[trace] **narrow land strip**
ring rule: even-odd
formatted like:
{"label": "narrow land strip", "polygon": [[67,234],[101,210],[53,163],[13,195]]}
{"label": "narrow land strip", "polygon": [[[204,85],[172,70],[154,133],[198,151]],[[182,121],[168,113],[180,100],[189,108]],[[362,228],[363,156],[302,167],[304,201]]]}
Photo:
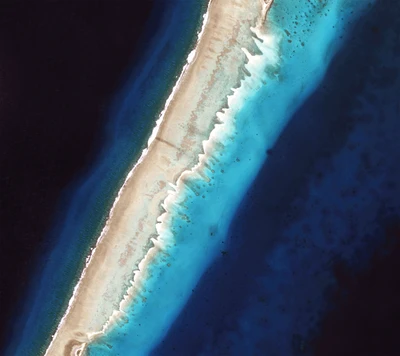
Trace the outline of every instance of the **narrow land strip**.
{"label": "narrow land strip", "polygon": [[157,237],[156,225],[158,217],[164,212],[161,206],[168,194],[169,183],[174,184],[183,172],[196,164],[202,151],[202,141],[207,140],[217,120],[216,113],[226,106],[226,99],[232,88],[237,87],[243,75],[242,71],[246,58],[242,48],[257,52],[250,28],[264,21],[266,13],[273,0],[212,0],[209,7],[207,23],[197,47],[195,57],[187,68],[164,114],[163,121],[142,162],[135,167],[120,192],[118,201],[114,206],[106,226],[87,265],[68,309],[46,353],[50,356],[69,355],[78,355],[95,334],[100,332],[115,310],[119,309],[122,300],[134,277],[134,272],[148,251],[150,239]]}

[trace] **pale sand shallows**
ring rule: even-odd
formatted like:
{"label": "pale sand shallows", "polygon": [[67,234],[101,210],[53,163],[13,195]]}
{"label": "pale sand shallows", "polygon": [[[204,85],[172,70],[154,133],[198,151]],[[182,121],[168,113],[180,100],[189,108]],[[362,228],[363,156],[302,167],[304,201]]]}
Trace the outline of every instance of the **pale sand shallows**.
{"label": "pale sand shallows", "polygon": [[161,205],[168,195],[169,183],[175,184],[182,172],[196,165],[203,150],[202,141],[207,140],[217,120],[216,113],[226,106],[226,98],[231,93],[231,89],[238,86],[243,75],[242,68],[247,58],[242,48],[256,52],[256,47],[252,38],[253,34],[250,29],[263,21],[271,0],[212,0],[209,6],[207,21],[196,49],[195,56],[186,69],[176,90],[164,113],[163,119],[155,138],[148,147],[148,151],[141,163],[136,166],[125,183],[114,206],[106,226],[87,265],[68,308],[45,355],[54,356],[79,354],[79,350],[97,333],[101,332],[113,312],[118,309],[134,277],[134,272],[152,245],[150,238],[157,238],[157,218],[164,212]]}

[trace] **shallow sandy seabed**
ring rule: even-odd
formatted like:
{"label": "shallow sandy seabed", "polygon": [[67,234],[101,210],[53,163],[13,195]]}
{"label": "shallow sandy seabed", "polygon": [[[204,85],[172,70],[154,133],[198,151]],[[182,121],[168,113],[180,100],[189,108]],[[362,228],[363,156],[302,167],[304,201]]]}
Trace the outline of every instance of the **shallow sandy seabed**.
{"label": "shallow sandy seabed", "polygon": [[169,183],[175,184],[181,173],[197,164],[203,150],[202,141],[207,140],[217,120],[216,113],[226,106],[227,96],[231,93],[231,89],[238,86],[243,75],[242,67],[247,60],[242,48],[247,48],[251,53],[257,51],[250,28],[258,25],[265,20],[265,12],[271,1],[255,0],[212,0],[209,6],[207,22],[196,50],[195,56],[185,71],[164,114],[163,119],[156,136],[152,141],[142,162],[135,167],[120,192],[118,200],[114,206],[107,223],[70,302],[70,304],[46,353],[50,356],[69,355],[78,355],[85,349],[85,345],[96,337],[118,309],[134,277],[134,272],[152,245],[151,239],[157,237],[157,219],[164,211],[161,205],[168,195]]}

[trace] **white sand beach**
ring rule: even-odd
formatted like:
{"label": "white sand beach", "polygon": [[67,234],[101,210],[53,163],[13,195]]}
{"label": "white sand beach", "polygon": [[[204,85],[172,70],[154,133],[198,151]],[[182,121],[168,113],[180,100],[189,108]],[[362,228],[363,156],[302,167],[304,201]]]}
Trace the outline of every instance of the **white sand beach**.
{"label": "white sand beach", "polygon": [[[113,314],[117,318],[120,305],[134,277],[134,272],[152,246],[151,239],[157,239],[156,225],[158,217],[163,214],[162,204],[166,198],[171,184],[175,184],[182,172],[196,165],[203,150],[202,141],[207,140],[217,121],[216,113],[227,104],[227,97],[231,92],[231,88],[237,87],[243,75],[243,66],[246,61],[246,56],[242,48],[247,49],[250,53],[257,52],[250,28],[262,23],[273,0],[211,0],[205,24],[194,55],[190,62],[186,67],[167,105],[145,155],[130,173],[111,212],[105,228],[95,247],[71,299],[69,307],[60,324],[45,354],[50,356],[71,355],[83,355],[85,346],[100,333]],[[146,263],[151,263],[151,256],[146,256]],[[141,269],[145,268],[145,264],[141,263]]]}

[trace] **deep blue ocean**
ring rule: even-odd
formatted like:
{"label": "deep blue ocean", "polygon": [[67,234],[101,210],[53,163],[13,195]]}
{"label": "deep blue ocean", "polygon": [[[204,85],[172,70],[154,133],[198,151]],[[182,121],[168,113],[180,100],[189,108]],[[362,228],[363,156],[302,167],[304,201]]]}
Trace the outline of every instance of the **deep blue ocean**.
{"label": "deep blue ocean", "polygon": [[[355,16],[357,9],[339,11],[349,22],[343,35],[336,24],[331,50],[336,43],[338,49],[330,61],[328,56],[322,59],[323,73],[321,79],[308,77],[309,83],[316,79],[310,94],[303,98],[274,143],[265,149],[265,162],[236,211],[228,231],[226,241],[218,256],[201,277],[188,301],[160,343],[152,350],[151,355],[266,355],[270,356],[293,355],[398,355],[396,330],[399,326],[399,164],[400,103],[399,98],[400,35],[399,2],[381,0],[360,10],[361,17]],[[265,107],[261,115],[266,122],[272,110]],[[309,50],[305,66],[314,61]],[[305,72],[298,68],[293,74],[300,76]],[[318,33],[324,36],[323,24]],[[291,17],[300,22],[294,12]]]}
{"label": "deep blue ocean", "polygon": [[13,335],[5,354],[12,356],[19,355],[23,356],[40,354],[44,352],[67,306],[73,290],[85,264],[85,260],[104,226],[108,213],[125,178],[147,144],[147,140],[185,62],[188,54],[193,48],[197,39],[197,32],[201,29],[202,17],[206,10],[207,2],[203,1],[157,0],[143,33],[139,47],[146,48],[141,56],[133,58],[131,67],[125,74],[119,90],[108,103],[108,120],[104,129],[105,140],[96,158],[83,174],[70,184],[63,193],[57,209],[56,219],[46,241],[46,252],[29,285],[29,292],[21,306],[20,313],[13,326]]}
{"label": "deep blue ocean", "polygon": [[90,355],[300,355],[307,354],[330,355],[390,355],[390,332],[386,330],[387,342],[379,345],[379,318],[389,325],[392,305],[381,306],[387,300],[392,300],[396,285],[381,287],[389,296],[369,305],[369,294],[377,296],[362,285],[368,273],[374,274],[375,263],[396,253],[397,221],[396,213],[398,106],[397,92],[398,48],[395,15],[399,9],[390,2],[310,2],[276,1],[269,16],[279,43],[274,50],[279,59],[264,53],[267,67],[261,73],[248,66],[249,73],[264,76],[265,86],[251,88],[241,103],[231,103],[235,108],[233,129],[228,138],[220,139],[225,148],[211,156],[206,173],[208,181],[196,176],[186,186],[181,198],[170,209],[172,218],[170,233],[164,240],[172,242],[169,251],[150,267],[150,278],[125,319],[109,333],[88,347]]}
{"label": "deep blue ocean", "polygon": [[[268,16],[273,42],[258,43],[265,65],[259,68],[249,63],[247,70],[253,75],[237,91],[241,96],[230,104],[231,111],[223,115],[229,134],[220,137],[221,148],[210,154],[204,176],[194,174],[168,209],[170,230],[160,237],[169,247],[149,268],[149,277],[141,294],[134,302],[126,318],[104,336],[89,346],[88,355],[152,355],[156,356],[189,355],[281,356],[316,355],[372,356],[399,355],[393,351],[400,322],[399,294],[400,180],[400,77],[400,4],[392,0],[362,1],[308,1],[276,0]],[[74,183],[65,194],[62,211],[52,233],[59,238],[40,273],[41,278],[32,283],[32,296],[19,320],[23,338],[15,341],[8,355],[36,355],[48,339],[63,309],[95,238],[101,229],[118,188],[141,151],[153,125],[147,118],[157,116],[193,44],[207,4],[203,2],[164,1],[165,21],[149,41],[148,52],[143,54],[143,61],[135,67],[111,106],[106,132],[110,136],[99,159],[81,180]]]}

